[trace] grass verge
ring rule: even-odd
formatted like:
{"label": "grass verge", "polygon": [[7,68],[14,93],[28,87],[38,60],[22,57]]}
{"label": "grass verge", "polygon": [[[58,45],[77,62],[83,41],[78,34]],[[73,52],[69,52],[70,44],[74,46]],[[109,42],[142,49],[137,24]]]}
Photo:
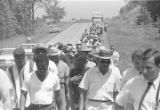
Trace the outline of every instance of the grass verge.
{"label": "grass verge", "polygon": [[[34,35],[31,35],[32,41],[34,43],[46,42],[48,41],[58,34],[59,33],[49,33],[49,26],[46,24],[42,24],[38,26],[37,25],[36,31]],[[17,47],[20,45],[18,44],[26,43],[26,37],[23,35],[16,35],[18,36],[14,36],[7,39],[0,40],[0,48],[7,48],[5,47],[9,48],[13,47]],[[60,28],[61,26],[61,29],[62,31],[69,27],[71,24],[72,23],[63,22],[59,24],[57,24]]]}
{"label": "grass verge", "polygon": [[140,48],[142,49],[151,48],[155,48],[159,50],[160,48],[160,40],[155,39],[157,35],[157,29],[152,27],[151,25],[140,26],[128,24],[122,23],[118,21],[110,21],[108,24],[108,30],[107,35],[103,38],[106,38],[107,37],[109,44],[113,44],[115,46],[115,50],[116,50],[120,53],[121,59],[121,61],[119,65],[120,70],[123,71],[133,64],[131,62],[131,55],[133,51]]}

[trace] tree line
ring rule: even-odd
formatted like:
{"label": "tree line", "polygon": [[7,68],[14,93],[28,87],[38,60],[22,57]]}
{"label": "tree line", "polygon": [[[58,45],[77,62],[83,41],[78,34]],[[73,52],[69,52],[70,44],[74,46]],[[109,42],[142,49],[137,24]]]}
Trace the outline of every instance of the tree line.
{"label": "tree line", "polygon": [[44,18],[51,19],[52,19],[53,22],[56,23],[60,22],[61,18],[62,20],[66,14],[65,9],[64,7],[60,7],[59,5],[59,1],[57,0],[0,0],[0,36],[1,34],[0,39],[7,38],[14,36],[18,34],[27,34],[25,35],[33,34],[35,29],[34,26],[36,22],[35,15],[35,11],[39,8],[44,8],[47,14]]}
{"label": "tree line", "polygon": [[[125,0],[126,4],[126,5],[121,8],[120,11],[120,15],[126,14],[127,13],[133,9],[138,6],[140,7],[140,15],[137,16],[137,24],[147,24],[151,22],[155,22],[159,22],[160,14],[160,1],[158,0],[135,0],[137,1],[129,0]],[[151,18],[151,21],[150,20]]]}

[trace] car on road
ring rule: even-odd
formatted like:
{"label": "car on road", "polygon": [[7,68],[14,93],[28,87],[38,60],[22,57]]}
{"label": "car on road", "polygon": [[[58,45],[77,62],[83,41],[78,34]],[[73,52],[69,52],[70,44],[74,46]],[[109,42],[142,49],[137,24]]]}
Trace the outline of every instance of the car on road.
{"label": "car on road", "polygon": [[49,33],[59,33],[61,30],[61,28],[57,26],[49,25]]}
{"label": "car on road", "polygon": [[31,43],[27,43],[25,44],[20,44],[20,48],[23,48],[25,50],[26,58],[28,59],[32,59],[33,55],[32,49],[38,44]]}
{"label": "car on road", "polygon": [[0,68],[4,70],[6,70],[7,67],[15,63],[14,62],[13,51],[16,49],[14,48],[3,48],[1,49],[0,50]]}

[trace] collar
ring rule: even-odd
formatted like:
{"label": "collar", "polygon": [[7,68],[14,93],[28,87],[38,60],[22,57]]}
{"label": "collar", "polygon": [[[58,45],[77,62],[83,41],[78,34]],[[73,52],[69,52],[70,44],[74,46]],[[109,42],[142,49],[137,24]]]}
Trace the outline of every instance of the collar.
{"label": "collar", "polygon": [[[158,77],[153,81],[153,86],[155,89],[158,89],[159,83],[160,83],[160,71]],[[143,77],[144,80],[147,83],[148,81]],[[142,75],[143,76],[143,75]]]}
{"label": "collar", "polygon": [[[107,76],[110,74],[111,74],[112,70],[110,67],[109,69],[104,76],[108,75]],[[99,70],[98,66],[96,66],[96,71],[95,69],[96,73],[102,74],[100,75],[103,75]]]}
{"label": "collar", "polygon": [[160,82],[160,71],[158,75],[158,77],[153,81],[153,85],[157,90]]}

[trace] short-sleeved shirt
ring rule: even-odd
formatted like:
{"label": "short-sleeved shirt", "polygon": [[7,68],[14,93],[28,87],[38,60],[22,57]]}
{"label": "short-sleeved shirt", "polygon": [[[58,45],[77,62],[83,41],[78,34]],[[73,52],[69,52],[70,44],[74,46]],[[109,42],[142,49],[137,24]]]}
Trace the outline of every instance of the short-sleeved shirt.
{"label": "short-sleeved shirt", "polygon": [[58,75],[60,79],[60,82],[63,83],[64,83],[64,78],[69,76],[69,68],[67,64],[61,60],[60,60],[58,64],[57,63]]}
{"label": "short-sleeved shirt", "polygon": [[99,71],[98,67],[94,67],[94,68],[89,69],[85,74],[79,86],[79,87],[88,91],[87,96],[88,99],[103,100],[109,100],[113,102],[114,101],[113,96],[113,91],[119,91],[120,83],[120,78],[118,74],[113,71],[111,70],[113,69],[109,69],[109,71],[104,75]]}
{"label": "short-sleeved shirt", "polygon": [[[125,106],[128,103],[133,104],[134,110],[138,110],[141,98],[145,91],[147,87],[147,83],[148,83],[143,76],[144,75],[139,75],[129,80],[124,87],[117,96],[116,99],[116,103],[121,106]],[[152,86],[151,86],[144,99],[143,103],[141,107],[141,110],[155,110],[156,96],[156,94],[160,80],[160,74],[159,77],[154,81]],[[160,97],[159,98],[160,100]]]}
{"label": "short-sleeved shirt", "polygon": [[49,72],[46,78],[42,81],[40,81],[36,74],[35,70],[29,77],[24,80],[23,84],[21,89],[24,91],[28,91],[30,95],[30,99],[32,104],[47,104],[47,105],[52,103],[53,101],[53,92],[59,90],[60,90],[60,81],[57,75],[52,73],[53,72]]}
{"label": "short-sleeved shirt", "polygon": [[[0,100],[2,100],[2,103],[3,101],[9,98],[10,90],[12,87],[11,83],[10,83],[9,77],[7,75],[2,69],[0,69]],[[2,99],[2,98],[4,98]],[[3,100],[3,99],[5,99]]]}
{"label": "short-sleeved shirt", "polygon": [[131,67],[129,68],[123,72],[122,76],[121,87],[122,88],[123,88],[127,81],[136,76],[140,75],[139,71],[136,70],[135,67]]}

